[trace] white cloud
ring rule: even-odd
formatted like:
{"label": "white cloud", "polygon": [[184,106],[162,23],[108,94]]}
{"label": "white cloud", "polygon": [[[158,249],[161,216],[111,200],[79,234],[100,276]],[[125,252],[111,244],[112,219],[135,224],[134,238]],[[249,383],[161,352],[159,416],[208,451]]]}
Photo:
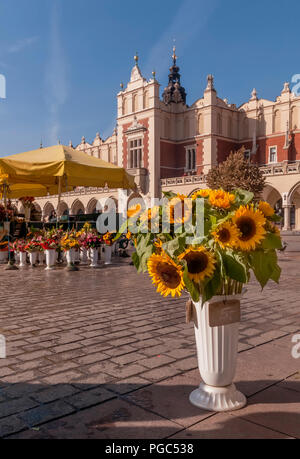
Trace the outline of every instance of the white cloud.
{"label": "white cloud", "polygon": [[36,36],[32,36],[34,37],[30,37],[18,40],[18,41],[11,45],[5,50],[6,54],[8,54],[17,53],[30,46],[38,40],[38,37]]}

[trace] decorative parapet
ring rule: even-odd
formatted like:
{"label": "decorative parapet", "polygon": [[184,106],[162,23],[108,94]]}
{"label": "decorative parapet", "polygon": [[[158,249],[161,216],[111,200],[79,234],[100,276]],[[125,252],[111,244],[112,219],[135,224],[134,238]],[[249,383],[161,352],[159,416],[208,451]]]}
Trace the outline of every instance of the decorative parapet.
{"label": "decorative parapet", "polygon": [[161,186],[163,187],[173,185],[171,186],[183,185],[205,183],[206,179],[205,180],[205,175],[196,175],[192,176],[185,176],[181,177],[169,178],[161,179]]}
{"label": "decorative parapet", "polygon": [[[104,187],[103,188],[91,187],[79,187],[74,190],[69,192],[62,193],[60,197],[67,197],[74,196],[79,197],[77,196],[96,194],[107,193],[117,191],[117,189],[112,189]],[[35,198],[38,200],[49,200],[49,198],[53,199],[58,198],[58,195],[52,195],[50,196],[46,196]]]}
{"label": "decorative parapet", "polygon": [[265,176],[280,175],[295,174],[299,174],[300,172],[300,161],[296,161],[292,162],[284,161],[285,162],[261,166],[260,168]]}
{"label": "decorative parapet", "polygon": [[[300,174],[300,161],[289,162],[284,160],[282,163],[271,164],[262,166],[260,168],[265,176],[283,175],[294,174]],[[163,187],[183,185],[194,184],[204,184],[206,181],[206,175],[196,175],[194,176],[186,176],[170,178],[161,179],[161,186]]]}

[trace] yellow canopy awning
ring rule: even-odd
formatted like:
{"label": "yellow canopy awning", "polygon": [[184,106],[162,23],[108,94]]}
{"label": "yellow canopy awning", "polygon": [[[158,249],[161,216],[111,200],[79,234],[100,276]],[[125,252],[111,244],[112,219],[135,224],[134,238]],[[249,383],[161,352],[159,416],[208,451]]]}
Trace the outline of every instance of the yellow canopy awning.
{"label": "yellow canopy awning", "polygon": [[[26,196],[41,197],[49,195],[54,195],[58,194],[58,188],[56,185],[48,186],[32,183],[17,183],[15,184],[9,185],[6,191],[6,197],[9,199],[17,199]],[[3,189],[0,183],[0,198],[4,197],[3,193]],[[71,191],[74,189],[68,186],[69,189],[63,188],[62,192]]]}
{"label": "yellow canopy awning", "polygon": [[102,187],[107,186],[111,188],[134,189],[136,188],[134,177],[127,173],[125,169],[106,162],[100,159],[90,156],[85,153],[63,145],[57,145],[51,147],[43,148],[2,158],[0,158],[0,184],[6,183],[12,187],[13,184],[23,184],[25,189],[28,184],[33,183],[46,186],[56,195],[59,191],[59,182],[61,182],[62,188],[62,192],[66,190],[65,185],[69,187],[83,186],[86,187]]}

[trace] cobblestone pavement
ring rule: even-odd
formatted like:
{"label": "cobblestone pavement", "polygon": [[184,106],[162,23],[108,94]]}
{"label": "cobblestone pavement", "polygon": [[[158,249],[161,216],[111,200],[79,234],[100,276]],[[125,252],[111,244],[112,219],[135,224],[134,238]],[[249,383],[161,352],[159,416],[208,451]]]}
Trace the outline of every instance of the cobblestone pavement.
{"label": "cobblestone pavement", "polygon": [[282,279],[280,286],[272,283],[262,293],[256,282],[251,282],[243,302],[236,384],[249,397],[247,408],[229,414],[213,413],[195,408],[188,401],[188,395],[200,382],[196,359],[193,326],[185,324],[185,297],[178,299],[164,299],[157,294],[147,275],[138,275],[128,261],[102,269],[81,268],[80,272],[67,272],[61,268],[50,272],[41,268],[6,271],[0,266],[1,303],[0,308],[0,331],[7,339],[7,359],[0,359],[0,437],[27,438],[196,438],[240,437],[255,438],[284,438],[300,436],[300,386],[299,359],[291,358],[292,337],[300,328],[299,316],[300,302],[300,254],[281,255]]}

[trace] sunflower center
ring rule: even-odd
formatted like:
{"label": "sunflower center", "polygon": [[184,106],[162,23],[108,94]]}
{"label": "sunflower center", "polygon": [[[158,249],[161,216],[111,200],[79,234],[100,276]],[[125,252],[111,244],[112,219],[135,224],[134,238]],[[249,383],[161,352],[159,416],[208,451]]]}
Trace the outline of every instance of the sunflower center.
{"label": "sunflower center", "polygon": [[159,263],[157,267],[157,271],[160,277],[168,288],[174,289],[175,288],[180,284],[180,276],[175,267],[172,266],[167,263]]}
{"label": "sunflower center", "polygon": [[230,241],[230,237],[231,237],[230,231],[226,228],[221,228],[223,229],[219,230],[218,235],[219,240],[223,243],[226,243]]}
{"label": "sunflower center", "polygon": [[239,229],[242,234],[240,238],[241,240],[246,241],[252,238],[256,233],[256,225],[254,220],[248,217],[242,217],[237,221],[237,225]]}
{"label": "sunflower center", "polygon": [[208,261],[209,261],[207,256],[205,253],[197,252],[191,252],[186,255],[184,259],[187,261],[188,268],[188,272],[191,274],[195,274],[200,273],[206,269],[208,265]]}

